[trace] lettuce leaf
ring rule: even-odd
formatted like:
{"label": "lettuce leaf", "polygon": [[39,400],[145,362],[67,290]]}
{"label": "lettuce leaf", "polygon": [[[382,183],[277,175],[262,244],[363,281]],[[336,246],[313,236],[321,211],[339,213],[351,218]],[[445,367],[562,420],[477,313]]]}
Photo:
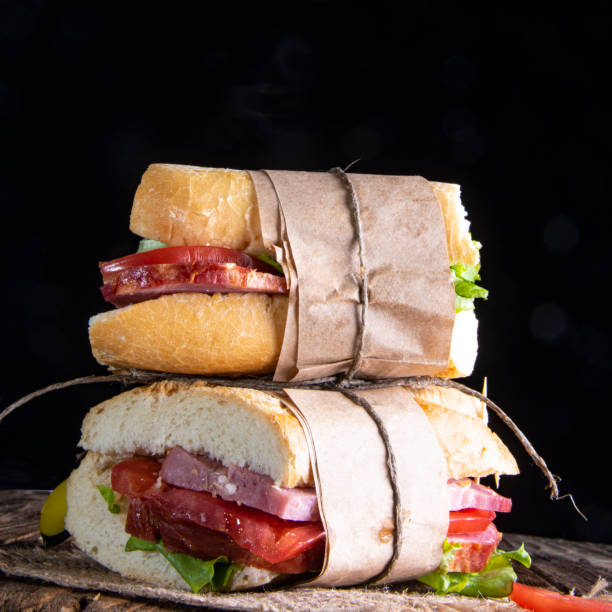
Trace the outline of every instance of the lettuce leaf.
{"label": "lettuce leaf", "polygon": [[513,583],[518,579],[511,563],[511,558],[529,568],[531,564],[531,560],[522,543],[519,549],[512,551],[495,550],[484,569],[476,573],[448,572],[448,567],[456,548],[460,548],[460,544],[451,544],[445,540],[441,564],[438,569],[420,578],[420,581],[434,588],[438,595],[453,593],[475,597],[479,596],[483,597],[500,598],[508,596],[512,590]]}
{"label": "lettuce leaf", "polygon": [[480,269],[480,264],[473,265],[461,264],[456,264],[450,267],[456,295],[456,312],[474,309],[474,298],[488,299],[488,291],[475,283],[481,280],[479,273]]}
{"label": "lettuce leaf", "polygon": [[162,242],[155,240],[147,239],[140,240],[138,248],[136,252],[139,253],[157,249],[167,247],[168,245]]}
{"label": "lettuce leaf", "polygon": [[115,495],[113,490],[109,487],[102,485],[97,485],[98,490],[107,503],[109,512],[116,514],[120,513],[120,508],[119,504],[115,503]]}
{"label": "lettuce leaf", "polygon": [[258,257],[256,258],[271,266],[283,274],[283,269],[281,265],[277,262],[275,258],[268,254],[264,253],[256,256]]}
{"label": "lettuce leaf", "polygon": [[131,552],[135,550],[157,552],[163,555],[166,559],[177,571],[189,586],[194,593],[198,593],[205,585],[210,584],[213,591],[219,590],[227,585],[232,572],[241,568],[242,566],[229,562],[228,557],[220,556],[215,559],[206,561],[194,558],[188,555],[177,553],[171,553],[166,550],[161,540],[156,543],[131,536],[126,543],[125,552]]}

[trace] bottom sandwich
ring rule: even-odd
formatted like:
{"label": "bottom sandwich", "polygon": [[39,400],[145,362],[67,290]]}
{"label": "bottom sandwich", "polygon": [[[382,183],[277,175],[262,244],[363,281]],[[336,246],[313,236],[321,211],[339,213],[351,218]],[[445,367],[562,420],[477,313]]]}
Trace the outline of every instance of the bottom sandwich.
{"label": "bottom sandwich", "polygon": [[[326,533],[320,513],[308,443],[299,421],[276,396],[254,390],[216,387],[200,383],[164,382],[127,391],[91,409],[83,423],[80,445],[88,453],[67,481],[66,529],[71,533],[78,547],[107,567],[126,576],[180,589],[240,590],[271,583],[302,582],[318,576],[325,561]],[[427,416],[446,460],[449,521],[439,569],[421,578],[439,591],[502,597],[507,595],[515,578],[509,559],[528,560],[525,552],[501,553],[495,550],[502,536],[492,523],[497,512],[510,512],[511,501],[471,479],[493,474],[516,474],[518,470],[512,455],[486,424],[486,411],[481,403],[452,389],[431,388],[410,392]],[[354,464],[355,482],[359,481],[360,464]]]}

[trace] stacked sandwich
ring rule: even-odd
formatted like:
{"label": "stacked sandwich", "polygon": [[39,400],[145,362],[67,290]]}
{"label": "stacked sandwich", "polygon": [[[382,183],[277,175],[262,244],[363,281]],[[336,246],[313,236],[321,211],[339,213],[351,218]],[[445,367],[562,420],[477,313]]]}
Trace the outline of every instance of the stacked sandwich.
{"label": "stacked sandwich", "polygon": [[[334,569],[334,547],[342,547],[341,514],[350,525],[363,477],[381,481],[382,498],[398,484],[388,480],[386,457],[395,450],[401,482],[403,450],[395,440],[372,451],[374,468],[364,470],[362,463],[379,441],[352,444],[350,426],[360,436],[363,406],[338,403],[335,391],[271,392],[174,378],[123,393],[93,408],[84,420],[80,445],[87,453],[68,481],[66,526],[78,546],[104,565],[127,576],[181,589],[242,589],[267,584],[310,580],[329,585],[419,577],[438,590],[504,597],[514,576],[509,559],[526,560],[522,550],[505,553],[495,550],[502,536],[492,524],[497,512],[510,512],[511,501],[473,479],[519,473],[515,460],[499,438],[488,428],[486,408],[483,403],[454,389],[438,387],[368,391],[357,400],[385,417],[387,401],[395,405],[393,419],[404,410],[413,420],[409,426],[389,420],[408,436],[413,426],[423,440],[410,443],[428,456],[415,493],[415,509],[409,520],[394,512],[392,492],[380,508],[365,498],[360,516],[388,516],[388,520],[363,526],[351,539],[366,542],[373,532],[382,562],[348,559],[350,570]],[[103,298],[118,308],[92,317],[89,332],[95,359],[115,371],[135,369],[178,374],[233,376],[274,372],[282,351],[293,284],[282,254],[266,245],[253,177],[247,172],[155,164],[146,171],[134,200],[130,229],[142,237],[140,252],[101,264]],[[476,324],[472,298],[487,296],[478,285],[479,246],[471,240],[457,185],[429,183],[444,222],[448,280],[454,286],[456,307],[446,362],[424,372],[453,377],[470,375],[476,356]],[[424,535],[418,548],[428,548],[421,566],[396,573],[391,572],[391,557],[402,559],[397,530],[409,533],[411,520]]]}

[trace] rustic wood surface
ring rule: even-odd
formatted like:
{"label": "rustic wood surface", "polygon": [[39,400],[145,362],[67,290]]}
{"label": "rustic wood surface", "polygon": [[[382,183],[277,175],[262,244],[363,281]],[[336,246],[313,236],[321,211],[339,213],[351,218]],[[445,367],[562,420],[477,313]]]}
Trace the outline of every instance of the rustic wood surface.
{"label": "rustic wood surface", "polygon": [[[192,610],[194,604],[216,610],[339,609],[388,609],[464,611],[473,610],[518,610],[513,604],[502,602],[487,603],[467,598],[436,598],[418,597],[427,590],[422,584],[413,582],[388,589],[289,589],[273,592],[261,591],[238,597],[225,594],[212,594],[208,596],[192,596],[189,592],[177,597],[168,590],[132,582],[104,569],[75,548],[69,540],[58,546],[45,550],[41,544],[38,528],[40,510],[47,493],[43,491],[0,491],[0,573],[0,610],[64,611],[81,610],[113,610],[147,612],[171,610]],[[517,568],[520,582],[587,596],[600,578],[611,584],[599,593],[599,597],[612,600],[612,546],[506,533],[501,548],[517,548],[523,540],[533,559],[533,569]],[[353,593],[355,605],[347,605]],[[113,594],[103,592],[105,585]]]}

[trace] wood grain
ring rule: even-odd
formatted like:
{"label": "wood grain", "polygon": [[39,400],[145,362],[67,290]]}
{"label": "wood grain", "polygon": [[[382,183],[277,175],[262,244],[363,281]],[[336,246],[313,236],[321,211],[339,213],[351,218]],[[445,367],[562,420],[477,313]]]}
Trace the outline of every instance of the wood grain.
{"label": "wood grain", "polygon": [[[427,589],[423,584],[413,582],[382,589],[331,589],[301,588],[240,594],[206,593],[199,596],[126,579],[102,567],[76,548],[69,539],[60,545],[45,550],[38,531],[39,512],[48,492],[42,491],[0,491],[0,569],[5,575],[0,577],[0,610],[65,611],[79,610],[98,611],[114,610],[144,612],[191,609],[195,606],[216,610],[264,610],[345,609],[358,607],[362,609],[382,609],[468,611],[519,610],[512,602],[476,600],[469,598],[422,595]],[[600,576],[612,584],[612,546],[506,533],[500,548],[514,549],[524,542],[533,559],[532,569],[517,567],[518,578],[523,583],[569,592],[573,589],[580,595],[586,595]],[[609,589],[602,598],[612,599]]]}

